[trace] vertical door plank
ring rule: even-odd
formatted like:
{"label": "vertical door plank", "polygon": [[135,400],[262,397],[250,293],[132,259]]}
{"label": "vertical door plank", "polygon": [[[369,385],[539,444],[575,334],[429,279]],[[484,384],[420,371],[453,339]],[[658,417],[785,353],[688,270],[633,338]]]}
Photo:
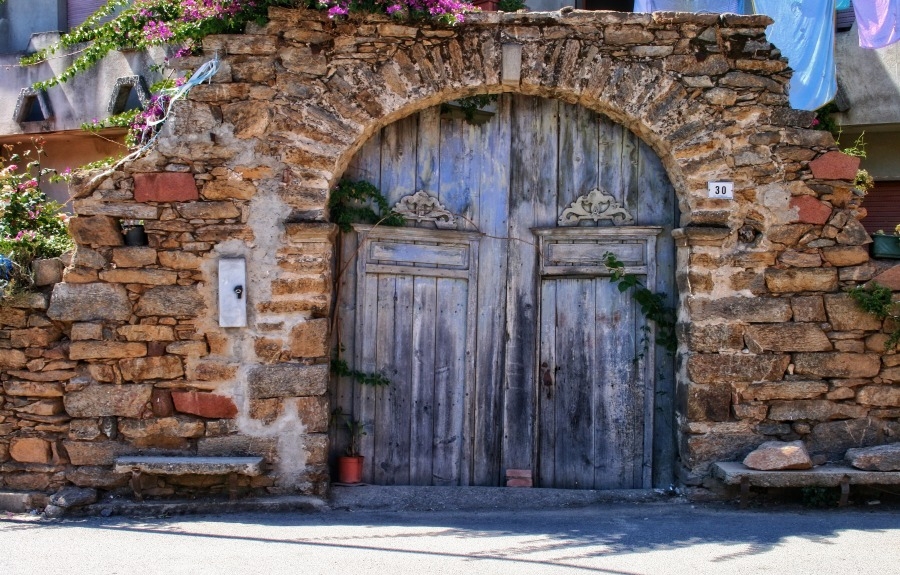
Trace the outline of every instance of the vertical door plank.
{"label": "vertical door plank", "polygon": [[[398,383],[394,381],[397,375],[397,370],[394,364],[394,351],[397,345],[403,343],[396,340],[395,323],[397,296],[397,277],[385,274],[377,276],[377,293],[378,305],[376,321],[376,338],[375,343],[376,370],[392,381],[392,387]],[[391,478],[385,464],[390,457],[391,447],[391,439],[390,435],[393,410],[390,400],[390,391],[384,387],[363,386],[367,389],[364,395],[372,397],[374,411],[368,414],[372,419],[372,424],[366,428],[367,434],[364,439],[371,437],[371,483],[384,484]]]}
{"label": "vertical door plank", "polygon": [[555,225],[558,146],[558,101],[518,96],[511,117],[512,128],[510,190],[509,248],[507,274],[507,314],[506,331],[508,339],[505,357],[505,395],[503,425],[504,431],[502,453],[504,468],[533,469],[536,448],[534,433],[536,379],[537,325],[537,277],[535,239],[529,228]]}
{"label": "vertical door plank", "polygon": [[416,151],[418,115],[413,115],[386,126],[382,131],[381,163],[382,167],[380,190],[387,200],[390,206],[394,205],[403,197],[415,192],[417,151]]}
{"label": "vertical door plank", "polygon": [[559,369],[556,380],[556,415],[557,427],[556,450],[556,487],[585,489],[594,487],[594,421],[591,397],[591,375],[594,370],[594,327],[592,321],[595,315],[594,304],[593,279],[557,279],[557,300],[556,353]]}
{"label": "vertical door plank", "polygon": [[559,397],[559,391],[556,385],[560,370],[556,369],[560,364],[556,354],[557,344],[556,340],[557,330],[557,280],[545,280],[541,283],[540,338],[537,401],[539,408],[538,413],[541,429],[538,442],[539,458],[537,470],[537,487],[554,487],[556,483],[555,467],[556,463],[557,422],[556,417],[556,403]]}
{"label": "vertical door plank", "polygon": [[422,111],[419,114],[416,154],[416,176],[415,191],[423,190],[433,196],[438,197],[440,186],[440,139],[441,129],[440,106],[435,106]]}
{"label": "vertical door plank", "polygon": [[[359,258],[358,270],[359,278],[357,294],[357,301],[362,303],[357,308],[356,367],[361,371],[370,373],[377,371],[376,343],[378,339],[377,324],[379,304],[378,297],[378,278],[374,275],[365,275],[364,258]],[[365,426],[367,435],[360,438],[360,452],[366,457],[363,473],[364,481],[372,481],[371,467],[373,450],[372,441],[374,430],[375,394],[370,386],[355,385],[353,417]]]}
{"label": "vertical door plank", "polygon": [[599,126],[599,153],[598,158],[600,187],[621,202],[623,198],[623,185],[622,164],[621,160],[622,154],[624,128],[605,116],[601,116]]}
{"label": "vertical door plank", "polygon": [[410,485],[431,485],[434,435],[433,423],[435,410],[434,386],[435,380],[436,320],[437,314],[436,287],[437,279],[429,277],[415,277],[414,282],[414,292],[412,338],[412,368],[410,397],[412,412],[410,426]]}
{"label": "vertical door plank", "polygon": [[497,485],[501,482],[500,469],[501,405],[503,381],[506,309],[504,281],[506,277],[509,187],[511,134],[509,122],[513,96],[503,95],[499,98],[496,116],[485,125],[484,153],[478,199],[474,209],[473,220],[484,236],[479,243],[476,319],[475,378],[473,440],[473,481],[475,485]]}
{"label": "vertical door plank", "polygon": [[381,154],[382,130],[374,134],[361,148],[353,158],[350,163],[343,177],[346,179],[357,180],[364,180],[380,187],[381,169]]}
{"label": "vertical door plank", "polygon": [[598,114],[581,106],[560,103],[559,120],[559,156],[557,216],[580,196],[597,187],[599,183],[598,163],[599,147],[599,129]]}
{"label": "vertical door plank", "polygon": [[622,126],[622,141],[620,161],[621,193],[620,197],[623,205],[631,214],[636,214],[639,202],[638,193],[638,176],[640,139],[632,132]]}
{"label": "vertical door plank", "polygon": [[[357,313],[356,286],[357,278],[356,261],[357,233],[352,232],[340,234],[340,266],[337,281],[337,316],[334,327],[333,341],[337,342],[339,357],[352,366],[356,367],[355,344]],[[348,377],[332,377],[330,381],[331,410],[339,409],[343,414],[351,414],[354,410],[354,397],[355,381]],[[344,448],[342,437],[344,430],[335,425],[330,428],[331,438],[331,457],[341,456]]]}
{"label": "vertical door plank", "polygon": [[[655,254],[656,268],[656,291],[666,294],[666,303],[674,308],[678,299],[675,277],[675,247],[671,232],[677,221],[678,212],[675,191],[659,158],[646,144],[640,143],[639,180],[640,199],[637,217],[641,225],[663,225],[663,230],[657,238]],[[657,486],[668,486],[674,479],[674,462],[676,458],[676,435],[674,411],[675,394],[674,367],[674,356],[657,345],[654,369],[648,375],[650,382],[648,393],[653,393],[653,472],[652,485]]]}
{"label": "vertical door plank", "polygon": [[441,123],[440,144],[440,186],[439,197],[441,202],[450,212],[468,219],[472,217],[471,209],[473,202],[477,201],[477,187],[479,180],[477,176],[481,168],[480,157],[486,152],[481,149],[479,134],[481,129],[460,119],[443,119]]}
{"label": "vertical door plank", "polygon": [[593,379],[593,401],[599,417],[593,431],[597,447],[595,458],[595,486],[599,489],[634,488],[641,486],[634,484],[634,461],[642,461],[643,428],[636,429],[636,419],[643,415],[643,406],[636,396],[642,383],[634,380],[635,355],[638,351],[635,341],[635,305],[628,292],[621,293],[616,285],[604,278],[596,278],[595,283],[596,310],[593,322],[597,329],[596,347],[593,354],[596,358],[597,369]]}
{"label": "vertical door plank", "polygon": [[435,398],[433,481],[433,485],[458,485],[460,481],[460,470],[464,432],[465,351],[467,282],[463,280],[437,279],[437,300],[436,339],[438,343],[435,355]]}
{"label": "vertical door plank", "polygon": [[394,322],[393,372],[390,376],[391,384],[382,390],[390,405],[390,415],[386,418],[388,426],[388,438],[380,444],[387,445],[388,449],[379,459],[385,474],[385,484],[394,485],[408,485],[410,476],[410,438],[412,375],[412,350],[410,344],[412,340],[412,321],[414,301],[414,278],[410,276],[396,276],[396,300]]}

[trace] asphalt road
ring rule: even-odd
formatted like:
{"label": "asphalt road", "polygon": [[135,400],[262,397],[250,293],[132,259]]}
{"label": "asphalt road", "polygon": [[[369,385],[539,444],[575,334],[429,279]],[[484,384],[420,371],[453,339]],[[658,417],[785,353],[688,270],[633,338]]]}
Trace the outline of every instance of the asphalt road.
{"label": "asphalt road", "polygon": [[718,504],[671,503],[615,503],[572,509],[477,512],[339,511],[304,513],[258,513],[142,519],[120,517],[50,520],[24,515],[0,515],[0,574],[230,574],[235,573],[348,574],[570,574],[574,573],[691,575],[756,573],[791,574],[900,574],[900,515],[895,508],[741,510]]}

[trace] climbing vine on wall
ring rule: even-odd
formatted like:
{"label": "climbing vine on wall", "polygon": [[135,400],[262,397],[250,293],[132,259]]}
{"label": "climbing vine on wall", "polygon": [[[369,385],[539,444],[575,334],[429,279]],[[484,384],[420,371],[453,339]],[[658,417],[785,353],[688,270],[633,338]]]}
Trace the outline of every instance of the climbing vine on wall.
{"label": "climbing vine on wall", "polygon": [[885,350],[893,350],[900,342],[900,302],[894,301],[892,290],[885,286],[872,282],[870,284],[850,289],[849,294],[859,307],[865,311],[874,315],[880,320],[891,319],[892,328],[889,332],[889,337],[885,344]]}
{"label": "climbing vine on wall", "polygon": [[[610,252],[605,252],[604,257],[604,264],[611,273],[611,279],[621,293],[631,290],[631,296],[639,305],[644,316],[656,325],[655,343],[661,346],[670,354],[674,354],[677,348],[676,324],[677,316],[675,309],[666,303],[666,294],[652,291],[643,284],[637,275],[626,272],[625,264]],[[650,342],[645,342],[645,352]]]}

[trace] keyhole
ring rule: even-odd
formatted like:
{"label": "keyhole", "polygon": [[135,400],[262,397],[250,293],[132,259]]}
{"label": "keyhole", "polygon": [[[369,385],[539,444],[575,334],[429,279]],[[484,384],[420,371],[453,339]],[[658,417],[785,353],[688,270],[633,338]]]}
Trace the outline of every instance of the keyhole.
{"label": "keyhole", "polygon": [[243,288],[244,287],[239,285],[234,288],[234,292],[239,300],[242,299]]}

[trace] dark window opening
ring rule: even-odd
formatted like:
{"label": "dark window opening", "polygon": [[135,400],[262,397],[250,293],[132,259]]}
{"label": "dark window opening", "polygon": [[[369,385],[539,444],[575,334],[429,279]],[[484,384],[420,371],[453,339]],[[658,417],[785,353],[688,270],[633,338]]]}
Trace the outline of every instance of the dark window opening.
{"label": "dark window opening", "polygon": [[584,9],[591,10],[607,10],[625,12],[632,12],[634,9],[634,0],[584,0]]}
{"label": "dark window opening", "polygon": [[33,95],[31,96],[26,96],[23,102],[23,108],[20,114],[20,122],[36,122],[43,121],[47,119],[44,114],[37,96]]}
{"label": "dark window opening", "polygon": [[890,234],[894,233],[894,228],[900,221],[900,181],[877,181],[874,187],[863,200],[862,205],[867,211],[867,215],[861,221],[864,227],[870,234],[880,230]]}
{"label": "dark window opening", "polygon": [[848,8],[841,10],[837,10],[835,16],[835,24],[837,32],[845,32],[850,30],[855,21],[855,13],[851,2],[850,6]]}
{"label": "dark window opening", "polygon": [[132,110],[142,110],[143,106],[141,102],[139,93],[135,86],[129,85],[124,85],[119,88],[113,108],[111,111],[112,114],[118,114]]}

